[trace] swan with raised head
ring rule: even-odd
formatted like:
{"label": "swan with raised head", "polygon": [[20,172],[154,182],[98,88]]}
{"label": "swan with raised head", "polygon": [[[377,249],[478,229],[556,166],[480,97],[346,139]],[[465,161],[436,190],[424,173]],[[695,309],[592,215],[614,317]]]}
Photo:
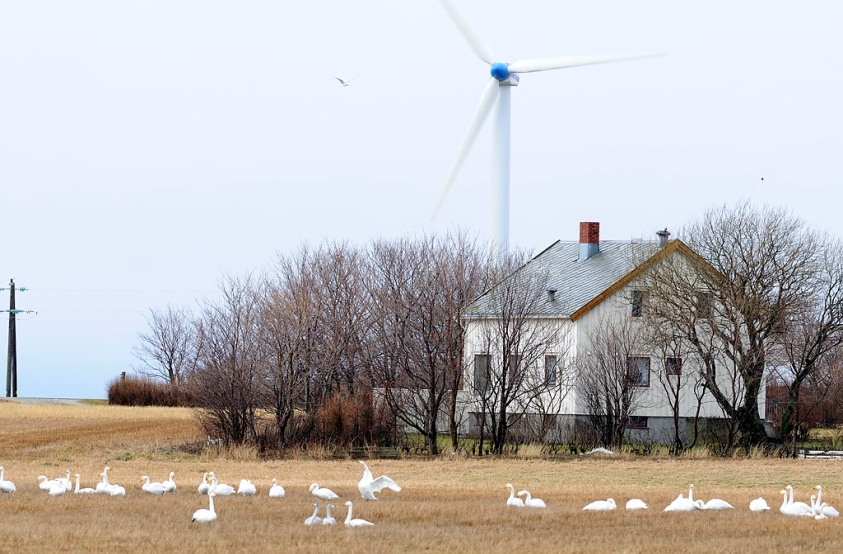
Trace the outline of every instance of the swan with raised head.
{"label": "swan with raised head", "polygon": [[315,482],[310,485],[308,491],[316,497],[323,500],[331,500],[339,498],[339,496],[331,490],[327,488],[321,487]]}
{"label": "swan with raised head", "polygon": [[582,510],[585,511],[598,511],[603,512],[616,510],[616,503],[613,498],[609,498],[606,500],[600,500],[592,502],[586,505]]}
{"label": "swan with raised head", "polygon": [[74,494],[94,494],[98,491],[92,488],[80,488],[80,474],[76,473],[75,476],[75,485]]}
{"label": "swan with raised head", "polygon": [[285,490],[282,485],[278,484],[276,478],[272,478],[272,485],[269,490],[269,497],[274,498],[283,498],[285,495]]}
{"label": "swan with raised head", "polygon": [[167,492],[165,486],[160,482],[151,482],[149,476],[142,476],[140,481],[144,482],[141,487],[143,491],[149,494],[161,495]]}
{"label": "swan with raised head", "polygon": [[[813,488],[817,489],[818,493],[816,500],[813,504],[816,512],[825,516],[826,517],[839,517],[839,513],[834,507],[827,505],[827,503],[822,502],[822,494],[823,490],[821,485],[817,485]],[[0,474],[0,479],[2,479],[2,474]],[[823,506],[820,508],[818,507]]]}
{"label": "swan with raised head", "polygon": [[198,487],[196,491],[200,494],[208,494],[210,487],[210,483],[208,479],[208,474],[207,472],[203,474],[203,480]]}
{"label": "swan with raised head", "polygon": [[749,503],[749,507],[750,511],[754,512],[758,512],[769,511],[770,507],[766,501],[762,496],[753,500]]}
{"label": "swan with raised head", "polygon": [[688,512],[700,509],[702,509],[703,501],[694,501],[693,496],[694,486],[692,483],[689,487],[689,494],[687,498],[680,493],[675,500],[664,509],[665,512]]}
{"label": "swan with raised head", "polygon": [[172,493],[176,492],[177,488],[176,484],[174,480],[174,472],[171,471],[167,480],[163,481],[162,483],[166,489],[165,492]]}
{"label": "swan with raised head", "polygon": [[788,491],[783,488],[780,492],[783,497],[783,501],[779,511],[785,515],[799,517],[811,517],[814,515],[810,507],[807,510],[799,506],[793,505],[788,498]]}
{"label": "swan with raised head", "polygon": [[253,496],[257,494],[256,486],[248,479],[241,479],[238,487],[237,494],[245,496]]}
{"label": "swan with raised head", "polygon": [[322,525],[322,519],[318,515],[319,503],[313,503],[314,509],[313,514],[304,520],[304,525],[310,526],[315,525]]}
{"label": "swan with raised head", "polygon": [[515,507],[519,508],[521,507],[525,507],[524,501],[519,497],[516,496],[514,487],[511,483],[507,483],[506,486],[510,491],[510,495],[505,503],[509,507]]}
{"label": "swan with raised head", "polygon": [[210,490],[214,492],[218,496],[228,496],[236,493],[235,489],[230,485],[222,483],[219,483],[213,471],[209,473],[210,486]]}
{"label": "swan with raised head", "polygon": [[524,503],[525,507],[532,508],[546,508],[546,503],[541,499],[537,498],[533,498],[530,492],[526,490],[522,490],[517,493],[518,496],[525,496]]}
{"label": "swan with raised head", "polygon": [[212,491],[208,491],[207,495],[209,499],[209,509],[200,509],[194,512],[191,520],[195,522],[206,523],[211,522],[217,519],[217,515],[215,511],[213,498],[217,495]]}
{"label": "swan with raised head", "polygon": [[362,459],[358,462],[363,466],[364,470],[363,475],[358,483],[358,488],[363,499],[370,501],[374,501],[378,500],[373,493],[380,492],[385,488],[398,492],[401,492],[401,487],[394,482],[391,478],[385,475],[375,478],[366,463]]}
{"label": "swan with raised head", "polygon": [[343,524],[347,527],[363,527],[374,526],[374,523],[368,521],[363,519],[352,519],[352,501],[346,501],[345,504],[348,508],[347,516]]}
{"label": "swan with raised head", "polygon": [[329,503],[326,508],[326,517],[322,519],[322,525],[337,525],[336,519],[332,516],[331,511],[334,505]]}
{"label": "swan with raised head", "polygon": [[0,466],[0,493],[13,493],[16,491],[16,487],[14,483],[8,480],[5,480],[4,476],[5,470],[3,466]]}
{"label": "swan with raised head", "polygon": [[96,492],[102,494],[109,494],[107,489],[110,485],[107,474],[111,467],[106,466],[100,476],[102,479],[95,487]]}
{"label": "swan with raised head", "polygon": [[66,470],[66,476],[57,478],[54,480],[56,481],[65,487],[66,491],[71,491],[73,488],[73,484],[70,478],[71,474],[70,470]]}
{"label": "swan with raised head", "polygon": [[647,510],[648,506],[642,499],[636,498],[628,500],[625,506],[626,510],[630,511],[643,510]]}
{"label": "swan with raised head", "polygon": [[792,485],[787,485],[786,488],[789,494],[789,498],[788,501],[789,505],[793,506],[798,510],[812,512],[812,506],[806,503],[800,501],[794,502],[794,491]]}

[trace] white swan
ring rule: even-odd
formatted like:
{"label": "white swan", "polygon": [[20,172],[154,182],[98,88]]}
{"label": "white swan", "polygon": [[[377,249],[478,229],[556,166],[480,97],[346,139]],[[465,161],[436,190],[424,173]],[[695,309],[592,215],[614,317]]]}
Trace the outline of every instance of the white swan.
{"label": "white swan", "polygon": [[733,509],[733,506],[729,503],[721,499],[713,498],[703,504],[702,510],[716,511],[720,511],[729,509]]}
{"label": "white swan", "polygon": [[51,496],[61,496],[66,494],[67,490],[63,483],[56,483],[49,489],[48,494]]}
{"label": "white swan", "polygon": [[509,507],[525,507],[523,500],[515,495],[515,490],[512,484],[508,483],[507,482],[506,486],[510,491],[510,495],[505,504]]}
{"label": "white swan", "polygon": [[210,488],[210,484],[208,480],[208,474],[206,471],[203,475],[202,481],[198,487],[196,491],[200,494],[208,494]]}
{"label": "white swan", "polygon": [[627,501],[625,508],[630,511],[643,510],[648,509],[648,506],[642,499],[634,498]]}
{"label": "white swan", "polygon": [[97,493],[104,494],[109,494],[107,489],[110,484],[108,479],[107,474],[111,467],[106,466],[100,476],[102,479],[102,481],[96,485],[95,489]]}
{"label": "white swan", "polygon": [[161,495],[167,492],[167,490],[164,485],[160,482],[151,482],[149,476],[142,476],[140,480],[145,482],[141,487],[143,491],[149,494]]}
{"label": "white swan", "polygon": [[108,479],[108,472],[111,467],[106,466],[101,474],[102,480],[96,487],[96,492],[112,496],[125,496],[125,488],[118,484],[111,484]]}
{"label": "white swan", "polygon": [[585,511],[614,511],[616,508],[616,504],[614,498],[609,498],[606,500],[600,500],[592,502],[585,506],[582,510]]}
{"label": "white swan", "polygon": [[[814,488],[818,490],[818,495],[815,502],[813,503],[817,512],[827,517],[839,517],[839,512],[833,507],[828,505],[822,502],[822,486],[817,484]],[[2,473],[0,473],[0,480],[2,480]]]}
{"label": "white swan", "polygon": [[272,485],[269,490],[269,497],[274,498],[283,498],[285,495],[285,490],[282,485],[278,484],[276,478],[272,478]]}
{"label": "white swan", "polygon": [[177,488],[176,484],[174,480],[174,472],[171,471],[167,480],[163,481],[162,483],[166,489],[165,492],[172,493],[176,492]]}
{"label": "white swan", "polygon": [[374,526],[374,523],[361,519],[352,519],[352,501],[346,501],[345,504],[348,508],[347,516],[343,524],[347,527],[363,527]]}
{"label": "white swan", "polygon": [[336,525],[337,523],[335,518],[331,514],[331,509],[335,506],[329,503],[326,508],[326,517],[322,519],[322,525]]}
{"label": "white swan", "polygon": [[235,489],[230,485],[222,483],[219,483],[213,471],[209,473],[210,485],[210,490],[214,492],[216,496],[228,496],[236,493]]}
{"label": "white swan", "polygon": [[209,509],[200,509],[194,512],[191,522],[192,521],[203,523],[211,522],[217,519],[217,515],[215,511],[213,498],[217,495],[212,491],[208,491],[207,495],[209,499]]}
{"label": "white swan", "polygon": [[363,499],[371,501],[376,501],[375,492],[381,492],[385,487],[397,492],[401,492],[401,487],[394,482],[390,477],[384,475],[375,479],[367,464],[362,459],[358,462],[363,465],[364,471],[363,475],[357,485]]}
{"label": "white swan", "polygon": [[43,490],[48,491],[55,486],[63,486],[56,480],[49,480],[45,475],[41,475],[37,477],[39,484],[39,488]]}
{"label": "white swan", "polygon": [[314,502],[314,509],[313,514],[304,520],[304,524],[309,526],[314,525],[322,525],[322,519],[318,515],[319,504]]}
{"label": "white swan", "polygon": [[75,485],[74,494],[92,494],[96,493],[96,490],[92,488],[80,488],[80,474],[76,473],[75,476]]}
{"label": "white swan", "polygon": [[769,511],[770,507],[766,501],[763,497],[760,497],[755,499],[750,502],[749,507],[750,511],[754,512],[758,512]]}
{"label": "white swan", "polygon": [[70,478],[71,474],[70,470],[67,470],[65,477],[59,477],[54,480],[58,482],[65,487],[66,491],[71,491],[73,487],[73,484]]}
{"label": "white swan", "polygon": [[675,500],[664,509],[665,512],[688,512],[700,509],[702,509],[703,503],[702,501],[694,501],[693,498],[694,485],[692,483],[689,487],[689,494],[686,499],[681,493]]}
{"label": "white swan", "polygon": [[783,497],[783,502],[780,508],[780,512],[785,515],[800,517],[810,517],[814,515],[811,509],[806,510],[798,506],[794,506],[788,499],[788,491],[783,488],[780,492]]}
{"label": "white swan", "polygon": [[0,493],[13,493],[16,491],[16,487],[14,483],[8,480],[4,480],[4,474],[5,470],[3,466],[0,466]]}
{"label": "white swan", "polygon": [[320,499],[325,500],[330,500],[339,498],[339,496],[331,490],[326,488],[320,487],[317,483],[313,482],[310,486],[308,490],[315,496]]}
{"label": "white swan", "polygon": [[533,498],[530,492],[526,490],[522,490],[517,493],[518,497],[525,495],[524,503],[525,507],[534,508],[546,508],[545,502],[541,499],[537,498]]}
{"label": "white swan", "polygon": [[800,501],[794,502],[794,493],[792,485],[787,485],[786,488],[789,493],[789,497],[788,504],[802,511],[806,511],[811,512],[813,507],[805,503]]}
{"label": "white swan", "polygon": [[237,494],[245,496],[254,496],[257,492],[256,487],[250,480],[246,479],[241,479],[237,492]]}

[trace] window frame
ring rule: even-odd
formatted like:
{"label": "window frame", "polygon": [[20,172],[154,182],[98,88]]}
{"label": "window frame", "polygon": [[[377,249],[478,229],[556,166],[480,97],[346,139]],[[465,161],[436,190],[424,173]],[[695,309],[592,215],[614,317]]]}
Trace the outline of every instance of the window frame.
{"label": "window frame", "polygon": [[[473,379],[474,389],[482,394],[486,392],[488,389],[490,377],[490,355],[486,353],[474,354],[474,364]],[[477,363],[482,360],[485,361],[485,367],[481,368]]]}
{"label": "window frame", "polygon": [[[651,375],[650,375],[652,367],[650,356],[629,356],[627,359],[627,376],[633,386],[638,387],[649,387],[651,380]],[[640,364],[646,360],[646,372],[642,371],[641,370]],[[642,383],[642,377],[646,375],[646,380]],[[637,378],[632,378],[635,376],[633,371],[637,372]],[[635,365],[633,368],[633,362]]]}
{"label": "window frame", "polygon": [[682,357],[675,356],[665,358],[665,375],[670,376],[682,376],[683,361]]}
{"label": "window frame", "polygon": [[[555,354],[547,354],[544,358],[544,376],[545,386],[550,387],[556,386],[558,382],[557,376],[558,360],[558,356]],[[548,363],[552,361],[552,363]]]}

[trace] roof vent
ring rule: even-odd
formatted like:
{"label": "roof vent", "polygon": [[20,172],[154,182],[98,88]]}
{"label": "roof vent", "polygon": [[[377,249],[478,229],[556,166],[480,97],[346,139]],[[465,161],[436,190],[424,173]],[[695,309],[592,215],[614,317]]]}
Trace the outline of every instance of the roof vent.
{"label": "roof vent", "polygon": [[547,289],[546,291],[547,293],[548,301],[553,302],[555,299],[555,295],[557,291],[556,289]]}
{"label": "roof vent", "polygon": [[670,234],[666,227],[665,229],[656,232],[656,234],[659,238],[659,247],[664,248],[668,243]]}

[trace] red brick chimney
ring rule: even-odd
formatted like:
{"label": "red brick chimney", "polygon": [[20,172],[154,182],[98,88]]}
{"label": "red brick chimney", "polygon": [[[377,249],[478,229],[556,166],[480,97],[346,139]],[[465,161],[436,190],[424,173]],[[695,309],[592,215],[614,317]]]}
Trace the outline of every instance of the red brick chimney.
{"label": "red brick chimney", "polygon": [[581,262],[586,260],[599,252],[599,222],[580,222],[580,236],[579,261]]}

